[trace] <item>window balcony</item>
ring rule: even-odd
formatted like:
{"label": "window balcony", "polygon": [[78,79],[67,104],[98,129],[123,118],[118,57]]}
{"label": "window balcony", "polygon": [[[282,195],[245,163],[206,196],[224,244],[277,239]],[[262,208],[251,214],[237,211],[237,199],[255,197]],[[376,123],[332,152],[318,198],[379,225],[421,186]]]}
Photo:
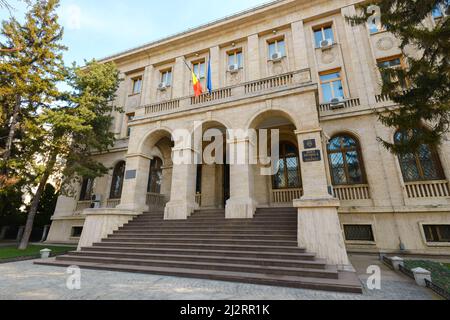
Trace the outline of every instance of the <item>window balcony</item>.
{"label": "window balcony", "polygon": [[444,180],[438,180],[436,181],[427,181],[411,182],[405,183],[405,190],[407,198],[412,199],[437,198],[446,198],[450,197],[450,190],[448,181]]}
{"label": "window balcony", "polygon": [[358,107],[361,105],[360,100],[359,98],[351,98],[349,99],[345,99],[338,103],[337,104],[333,103],[324,103],[319,105],[319,110],[321,115],[327,114],[326,115],[341,111],[344,109],[349,109]]}
{"label": "window balcony", "polygon": [[232,86],[222,88],[212,91],[212,93],[205,93],[198,97],[190,96],[182,98],[168,100],[140,107],[136,112],[136,120],[148,117],[155,117],[183,111],[187,111],[206,106],[236,101],[245,98],[249,98],[267,94],[280,92],[286,90],[304,87],[312,84],[310,69],[303,69],[305,70],[296,71],[254,81],[247,82]]}

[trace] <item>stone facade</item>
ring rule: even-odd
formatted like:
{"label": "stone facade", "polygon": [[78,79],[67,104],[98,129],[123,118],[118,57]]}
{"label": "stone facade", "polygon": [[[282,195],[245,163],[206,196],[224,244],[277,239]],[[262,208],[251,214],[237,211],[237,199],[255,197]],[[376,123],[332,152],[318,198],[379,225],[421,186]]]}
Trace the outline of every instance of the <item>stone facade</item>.
{"label": "stone facade", "polygon": [[[346,251],[379,252],[399,252],[445,255],[450,254],[450,243],[430,240],[428,226],[450,225],[450,198],[448,180],[450,176],[450,143],[447,139],[437,151],[443,179],[423,179],[419,181],[405,181],[399,159],[382,148],[376,137],[393,141],[395,132],[379,123],[373,111],[394,104],[380,94],[380,74],[376,63],[383,59],[400,57],[401,53],[393,36],[385,31],[371,33],[366,26],[351,26],[345,22],[345,16],[355,13],[356,0],[287,0],[277,1],[205,26],[104,59],[116,63],[124,78],[118,93],[117,104],[125,106],[126,113],[115,113],[114,131],[119,139],[116,147],[107,154],[98,155],[97,159],[111,168],[111,174],[96,180],[91,193],[101,195],[101,211],[87,210],[91,202],[78,201],[80,197],[59,199],[48,242],[78,242],[79,238],[73,236],[73,227],[85,227],[82,237],[83,244],[89,244],[127,222],[131,217],[156,208],[165,211],[165,219],[187,219],[196,209],[223,208],[227,218],[252,218],[257,207],[297,206],[299,211],[299,244],[316,253],[330,263],[344,266],[348,264]],[[232,139],[227,135],[227,129],[280,129],[280,140],[295,146],[301,186],[275,189],[271,176],[260,175],[260,165],[203,165],[200,171],[196,164],[173,164],[173,157],[180,156],[192,159],[205,147],[172,140],[173,131],[184,129],[193,134],[199,122],[203,129],[217,129],[224,133],[224,141],[231,148],[250,148],[250,138]],[[331,140],[338,135],[350,136],[357,142],[363,179],[361,183],[335,184],[327,151]],[[213,94],[194,98],[190,74],[185,64],[207,62],[211,59]],[[327,100],[321,76],[339,72],[344,99],[336,105]],[[121,161],[127,161],[120,199],[109,199],[113,169]],[[158,168],[158,192],[147,192],[152,159],[160,159],[163,165]],[[316,48],[315,31],[330,28],[332,33],[332,43]],[[237,71],[229,72],[228,57],[234,52],[242,53],[242,61]],[[302,156],[310,150],[306,141],[314,141],[313,151],[320,155],[319,161],[310,161]],[[283,51],[280,42],[284,43],[284,53],[279,60],[269,55],[271,44],[277,43],[276,50]],[[164,73],[170,71],[172,80],[166,88],[159,87]],[[132,94],[135,79],[142,79],[141,93]],[[346,227],[354,228],[355,234],[344,232]],[[431,16],[425,23],[434,24]],[[206,80],[199,75],[204,88]],[[107,231],[101,221],[107,221]],[[107,220],[108,211],[113,216]]]}

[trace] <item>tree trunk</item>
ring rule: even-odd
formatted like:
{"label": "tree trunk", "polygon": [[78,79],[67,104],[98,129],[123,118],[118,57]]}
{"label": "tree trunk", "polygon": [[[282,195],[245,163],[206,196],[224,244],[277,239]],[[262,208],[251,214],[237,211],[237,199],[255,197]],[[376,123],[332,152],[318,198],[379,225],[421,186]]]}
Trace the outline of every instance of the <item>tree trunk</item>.
{"label": "tree trunk", "polygon": [[[17,124],[20,111],[20,107],[21,101],[20,96],[17,96],[15,105],[11,121],[10,128],[6,144],[5,151],[3,155],[3,159],[6,163],[8,161],[11,155],[12,150],[12,146],[15,134]],[[7,174],[7,165],[5,169],[5,174]]]}
{"label": "tree trunk", "polygon": [[32,232],[34,221],[40,201],[41,196],[45,189],[45,187],[56,163],[57,153],[53,152],[50,159],[48,163],[45,171],[39,182],[38,188],[35,194],[28,214],[24,232],[18,250],[26,250],[28,246],[30,237]]}

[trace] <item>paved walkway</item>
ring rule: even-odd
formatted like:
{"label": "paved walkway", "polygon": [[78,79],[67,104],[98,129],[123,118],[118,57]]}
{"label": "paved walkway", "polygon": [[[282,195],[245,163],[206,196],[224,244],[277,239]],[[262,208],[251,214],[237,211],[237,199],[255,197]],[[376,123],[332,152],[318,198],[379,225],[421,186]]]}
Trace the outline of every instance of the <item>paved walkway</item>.
{"label": "paved walkway", "polygon": [[12,299],[19,300],[27,299],[58,300],[128,300],[232,300],[350,300],[431,300],[439,298],[427,289],[416,286],[414,282],[407,278],[395,273],[380,263],[376,256],[353,256],[352,261],[359,274],[363,284],[368,277],[365,273],[369,265],[377,265],[381,267],[382,273],[381,290],[369,290],[365,288],[364,295],[346,294],[327,292],[232,283],[183,278],[89,270],[82,270],[81,289],[72,291],[66,288],[67,275],[64,268],[59,268],[33,265],[32,261],[4,264],[0,264],[0,300]]}

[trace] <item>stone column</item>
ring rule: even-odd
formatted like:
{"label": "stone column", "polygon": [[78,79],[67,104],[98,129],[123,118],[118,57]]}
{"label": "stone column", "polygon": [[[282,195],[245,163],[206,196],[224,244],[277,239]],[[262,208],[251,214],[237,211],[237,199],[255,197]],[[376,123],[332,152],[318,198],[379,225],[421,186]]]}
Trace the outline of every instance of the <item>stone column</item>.
{"label": "stone column", "polygon": [[[348,60],[352,65],[354,81],[357,87],[357,94],[361,101],[361,105],[372,105],[376,104],[375,95],[376,94],[374,84],[371,76],[374,71],[371,67],[371,64],[367,56],[367,49],[365,45],[366,41],[366,36],[362,34],[365,33],[364,26],[352,26],[351,24],[344,22],[344,28],[348,41],[349,47],[348,54],[349,52]],[[353,5],[342,8],[341,14],[344,16],[353,16],[357,13],[354,5]],[[343,60],[347,60],[344,56]]]}
{"label": "stone column", "polygon": [[230,198],[226,204],[226,219],[248,219],[253,218],[256,208],[256,203],[253,198],[254,186],[253,168],[249,163],[249,150],[250,144],[249,140],[237,140],[233,141],[229,141],[230,149],[230,157],[231,161],[230,166]]}
{"label": "stone column", "polygon": [[223,85],[220,82],[220,75],[221,71],[220,60],[220,48],[219,46],[215,46],[210,49],[211,69],[211,77],[213,90],[217,89]]}
{"label": "stone column", "polygon": [[[194,162],[195,151],[191,148],[182,147],[184,148],[174,148],[173,150],[174,162],[172,172],[172,182],[170,202],[166,205],[165,212],[165,220],[186,220],[198,207],[195,201],[196,181],[197,166]],[[184,161],[177,161],[181,159]]]}
{"label": "stone column", "polygon": [[307,53],[307,48],[304,29],[303,21],[298,21],[291,24],[292,35],[293,39],[294,57],[295,69],[298,70],[309,68]]}
{"label": "stone column", "polygon": [[184,90],[185,88],[184,84],[185,84],[186,67],[184,61],[184,57],[177,57],[175,63],[172,75],[172,98],[179,98],[184,96],[185,94]]}
{"label": "stone column", "polygon": [[135,211],[139,214],[148,210],[148,205],[146,204],[146,200],[151,158],[140,154],[136,155],[128,155],[126,161],[126,168],[121,199],[121,203],[117,208],[119,209]]}
{"label": "stone column", "polygon": [[260,79],[260,62],[259,41],[259,37],[256,33],[255,35],[251,35],[249,36],[247,41],[248,49],[248,77],[249,81]]}
{"label": "stone column", "polygon": [[153,83],[153,78],[154,69],[153,65],[148,65],[145,69],[143,80],[143,84],[141,97],[141,101],[140,105],[142,106],[147,105],[152,103],[151,98],[151,91],[156,87]]}
{"label": "stone column", "polygon": [[327,176],[324,161],[325,153],[322,146],[321,139],[321,128],[296,132],[299,143],[301,168],[303,184],[304,196],[300,199],[294,201],[294,206],[298,208],[298,238],[299,246],[305,248],[310,252],[316,253],[318,257],[326,260],[328,264],[337,265],[342,269],[347,268],[350,264],[348,258],[337,210],[340,205],[339,201],[331,196],[328,192]]}

